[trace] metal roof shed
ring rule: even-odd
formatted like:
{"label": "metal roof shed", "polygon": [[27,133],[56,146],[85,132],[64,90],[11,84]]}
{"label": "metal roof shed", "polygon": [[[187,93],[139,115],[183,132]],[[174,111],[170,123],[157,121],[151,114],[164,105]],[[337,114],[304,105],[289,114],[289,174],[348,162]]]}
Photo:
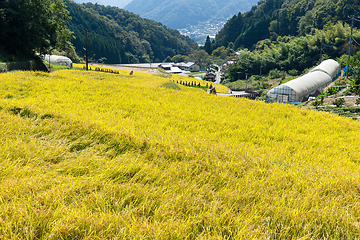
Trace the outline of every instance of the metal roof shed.
{"label": "metal roof shed", "polygon": [[168,73],[177,74],[178,73],[182,73],[182,70],[180,68],[176,67],[171,67],[170,70],[164,70]]}
{"label": "metal roof shed", "polygon": [[190,67],[196,63],[193,62],[189,62],[185,64],[184,67]]}

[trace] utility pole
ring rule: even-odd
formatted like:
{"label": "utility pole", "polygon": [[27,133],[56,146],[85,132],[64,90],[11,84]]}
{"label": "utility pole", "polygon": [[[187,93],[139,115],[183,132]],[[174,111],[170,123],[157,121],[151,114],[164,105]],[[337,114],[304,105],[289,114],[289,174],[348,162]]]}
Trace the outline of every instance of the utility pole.
{"label": "utility pole", "polygon": [[246,74],[246,89],[247,91],[247,87],[248,79],[247,81],[248,77],[248,73],[244,73]]}
{"label": "utility pole", "polygon": [[236,71],[237,75],[237,80],[239,80],[239,75],[238,74],[243,73],[241,72],[237,72]]}
{"label": "utility pole", "polygon": [[351,18],[352,22],[351,20],[351,33],[349,43],[349,51],[348,60],[350,60],[351,52],[352,37],[353,31],[354,19],[354,15],[352,15],[348,17]]}
{"label": "utility pole", "polygon": [[322,53],[323,49],[322,51],[323,43],[323,34],[321,38],[321,42],[320,55],[320,64],[322,61]]}
{"label": "utility pole", "polygon": [[50,72],[51,64],[50,66],[51,53],[51,49],[49,52],[49,70]]}
{"label": "utility pole", "polygon": [[346,70],[346,77],[348,77],[349,68],[349,64],[351,53],[351,49],[352,39],[353,29],[354,21],[355,9],[354,11],[354,15],[351,15],[347,17],[351,18],[351,32],[349,42],[349,47],[348,62]]}
{"label": "utility pole", "polygon": [[86,71],[88,71],[88,30],[86,30]]}
{"label": "utility pole", "polygon": [[262,74],[262,58],[260,58],[260,77]]}

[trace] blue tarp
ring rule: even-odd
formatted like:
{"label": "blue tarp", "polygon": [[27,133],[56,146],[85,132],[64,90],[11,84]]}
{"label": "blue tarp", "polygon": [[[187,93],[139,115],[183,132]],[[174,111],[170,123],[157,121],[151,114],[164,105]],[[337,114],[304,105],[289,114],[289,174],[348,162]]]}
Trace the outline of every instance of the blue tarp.
{"label": "blue tarp", "polygon": [[349,74],[350,72],[351,74],[351,69],[348,69],[348,66],[346,66],[344,67],[343,76],[342,77],[346,76],[347,70]]}

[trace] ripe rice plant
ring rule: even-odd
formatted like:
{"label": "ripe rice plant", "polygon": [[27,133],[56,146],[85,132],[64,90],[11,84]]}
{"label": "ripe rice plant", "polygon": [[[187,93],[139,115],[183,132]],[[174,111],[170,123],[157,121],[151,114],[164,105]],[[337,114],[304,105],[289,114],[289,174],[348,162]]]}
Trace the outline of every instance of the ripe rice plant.
{"label": "ripe rice plant", "polygon": [[[193,78],[189,78],[175,74],[170,74],[162,77],[169,77],[170,75],[170,78],[173,82],[178,84],[182,83],[183,86],[185,82],[189,84],[191,83],[196,85],[200,84],[202,86],[207,88],[211,85],[216,87],[216,91],[220,93],[227,93],[230,91],[229,90],[226,86],[206,81]],[[119,74],[128,74],[134,71],[120,70],[115,68],[110,65],[108,66],[110,67],[104,67],[94,66],[90,64],[89,65],[89,70],[105,72],[109,72]],[[82,64],[78,64],[74,63],[73,66],[76,68],[86,69],[86,66]],[[154,76],[160,76],[162,75],[158,75],[154,74]],[[135,73],[138,74],[138,72]]]}
{"label": "ripe rice plant", "polygon": [[139,72],[132,76],[122,71],[118,74],[89,71],[61,70],[53,73],[29,72],[0,73],[0,239],[294,239],[354,239],[359,238],[359,215],[360,157],[359,122],[322,112],[308,111],[290,105],[268,104],[245,99],[216,97],[200,90],[179,85],[180,90],[163,87],[170,79]]}

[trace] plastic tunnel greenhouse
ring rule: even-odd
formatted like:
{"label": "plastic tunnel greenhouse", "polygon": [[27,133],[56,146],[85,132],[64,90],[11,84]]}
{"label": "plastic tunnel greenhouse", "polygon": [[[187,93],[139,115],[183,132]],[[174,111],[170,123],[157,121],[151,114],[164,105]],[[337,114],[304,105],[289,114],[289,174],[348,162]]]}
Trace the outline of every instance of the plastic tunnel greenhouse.
{"label": "plastic tunnel greenhouse", "polygon": [[324,88],[334,81],[339,77],[341,70],[340,64],[334,60],[330,59],[324,61],[319,65],[313,69],[308,73],[300,77],[280,85],[273,88],[267,93],[266,100],[268,102],[278,102],[282,103],[291,102],[299,102],[306,101],[309,96],[316,96],[322,92]]}
{"label": "plastic tunnel greenhouse", "polygon": [[51,64],[65,66],[72,68],[72,62],[70,58],[62,56],[56,55],[45,55],[45,56],[41,58],[46,62]]}

